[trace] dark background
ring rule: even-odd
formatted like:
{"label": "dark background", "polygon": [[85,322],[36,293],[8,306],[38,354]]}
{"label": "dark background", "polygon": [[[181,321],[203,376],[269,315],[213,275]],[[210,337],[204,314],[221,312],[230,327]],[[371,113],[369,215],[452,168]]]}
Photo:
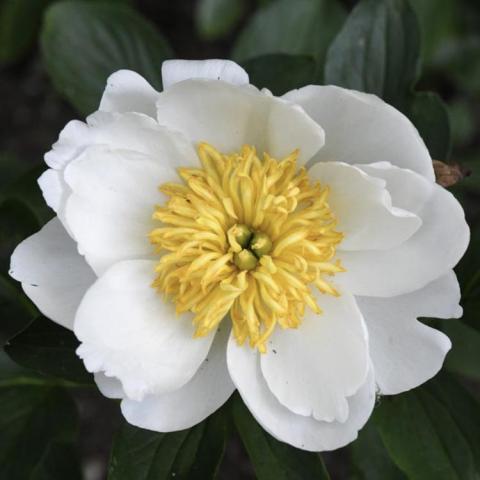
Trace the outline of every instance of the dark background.
{"label": "dark background", "polygon": [[[450,159],[437,159],[460,165],[463,172],[471,175],[452,188],[466,209],[469,222],[475,232],[479,220],[480,174],[480,110],[478,101],[480,96],[480,2],[437,0],[435,9],[430,10],[425,6],[434,2],[417,1],[411,2],[418,12],[424,40],[423,51],[423,73],[417,88],[438,92],[448,106],[453,136],[453,147]],[[56,139],[60,131],[69,120],[81,117],[54,89],[46,72],[38,46],[37,42],[20,59],[0,65],[0,160],[26,166],[40,165],[44,154]],[[235,38],[261,3],[269,2],[245,1],[241,18],[224,36],[214,40],[207,40],[199,34],[196,21],[196,0],[162,1],[136,0],[131,2],[137,10],[155,24],[168,40],[179,58],[195,59],[212,58],[228,58]],[[75,396],[80,412],[81,424],[79,439],[86,480],[101,480],[104,476],[113,434],[120,422],[119,408],[110,401],[105,399],[93,389],[76,391]],[[255,478],[239,440],[234,438],[229,444],[219,478],[235,480]],[[333,479],[350,478],[347,466],[347,449],[323,456]],[[460,269],[468,268],[472,252]],[[475,383],[467,382],[473,391],[478,390]],[[344,1],[350,9],[356,1]]]}

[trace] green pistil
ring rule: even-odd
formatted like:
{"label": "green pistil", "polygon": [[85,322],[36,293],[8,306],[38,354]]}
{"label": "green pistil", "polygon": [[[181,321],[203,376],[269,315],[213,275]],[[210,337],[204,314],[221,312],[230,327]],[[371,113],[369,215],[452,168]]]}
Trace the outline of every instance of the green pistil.
{"label": "green pistil", "polygon": [[268,236],[263,233],[259,232],[254,234],[252,239],[250,243],[250,250],[259,258],[264,255],[266,255],[271,252],[272,246],[272,242]]}
{"label": "green pistil", "polygon": [[253,270],[257,265],[258,261],[257,257],[249,250],[245,249],[236,254],[235,252],[234,258],[234,262],[237,267],[242,270]]}
{"label": "green pistil", "polygon": [[253,234],[251,230],[246,225],[242,224],[235,226],[235,240],[239,243],[242,248],[248,248],[251,239]]}

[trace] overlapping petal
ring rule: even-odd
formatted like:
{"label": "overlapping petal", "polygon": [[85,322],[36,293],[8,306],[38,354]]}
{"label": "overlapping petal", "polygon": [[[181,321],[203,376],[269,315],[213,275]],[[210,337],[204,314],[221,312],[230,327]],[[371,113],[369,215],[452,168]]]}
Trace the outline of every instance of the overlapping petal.
{"label": "overlapping petal", "polygon": [[132,151],[149,156],[163,165],[175,168],[181,166],[192,166],[197,164],[198,160],[194,149],[190,142],[177,132],[168,131],[165,127],[160,127],[156,121],[145,115],[137,113],[112,113],[99,111],[89,116],[86,123],[75,120],[68,123],[61,133],[58,141],[53,145],[52,150],[45,155],[45,161],[51,168],[42,174],[39,183],[47,203],[56,213],[63,222],[65,202],[71,191],[64,178],[64,171],[69,163],[84,154],[87,149],[93,146],[99,146]]}
{"label": "overlapping petal", "polygon": [[172,392],[161,395],[149,395],[141,401],[136,401],[128,399],[124,399],[121,406],[123,414],[129,423],[147,429],[164,432],[175,431],[192,427],[203,420],[223,405],[228,399],[235,389],[228,372],[226,362],[226,346],[230,331],[226,325],[220,326],[207,356],[192,379],[182,387]]}
{"label": "overlapping petal", "polygon": [[315,297],[323,312],[319,315],[312,312],[307,312],[300,327],[295,330],[276,329],[268,342],[269,353],[260,357],[261,370],[269,389],[279,402],[296,415],[311,416],[317,420],[346,422],[349,414],[347,397],[354,395],[365,381],[369,364],[367,331],[361,314],[351,294],[343,292],[339,298],[317,293]]}
{"label": "overlapping petal", "polygon": [[67,233],[59,220],[55,217],[45,225],[40,231],[29,237],[17,246],[11,257],[10,276],[21,282],[25,292],[44,315],[63,326],[72,329],[75,313],[80,302],[87,289],[92,285],[96,278],[92,270],[78,253],[75,243]]}
{"label": "overlapping petal", "polygon": [[297,105],[261,92],[251,85],[237,86],[218,80],[188,80],[175,84],[160,94],[157,103],[157,117],[160,124],[179,131],[195,143],[204,141],[214,145],[220,151],[227,153],[238,151],[245,144],[254,145],[260,153],[267,152],[275,158],[283,158],[299,147],[300,151],[299,160],[300,165],[306,162],[324,145],[324,134],[322,128],[315,122]]}
{"label": "overlapping petal", "polygon": [[281,404],[269,389],[261,371],[259,354],[253,350],[237,345],[235,339],[231,336],[227,350],[227,362],[229,371],[233,381],[249,410],[264,429],[279,440],[305,450],[314,451],[332,450],[344,446],[355,439],[359,430],[363,427],[372,412],[375,401],[375,387],[373,371],[369,369],[369,374],[364,384],[357,393],[348,399],[349,409],[349,415],[344,423],[336,421],[331,422],[319,421],[311,417],[296,414]]}
{"label": "overlapping petal", "polygon": [[403,114],[374,95],[367,94],[334,86],[308,86],[287,93],[283,98],[301,105],[310,116],[325,130],[326,138],[325,147],[315,156],[315,161],[335,161],[353,164],[367,164],[375,162],[386,161],[394,165],[416,171],[431,181],[435,179],[431,159],[427,149],[416,128]]}
{"label": "overlapping petal", "polygon": [[118,263],[105,272],[87,292],[78,309],[75,320],[74,331],[78,339],[82,342],[76,353],[83,359],[88,370],[92,372],[104,372],[106,376],[115,377],[120,380],[126,395],[131,399],[140,400],[149,394],[160,394],[174,391],[186,384],[193,376],[208,354],[215,332],[205,337],[194,340],[193,335],[192,315],[187,314],[177,317],[173,303],[164,301],[151,286],[155,275],[155,262],[146,260],[133,260]]}
{"label": "overlapping petal", "polygon": [[148,239],[148,234],[155,227],[152,218],[154,205],[164,200],[158,189],[159,184],[177,179],[176,170],[168,166],[167,157],[173,163],[179,154],[165,142],[163,156],[165,163],[146,155],[126,150],[113,150],[103,147],[90,147],[78,158],[70,163],[65,170],[65,179],[71,190],[65,209],[65,218],[69,229],[78,243],[81,252],[98,275],[118,261],[137,258],[152,258],[154,251]]}
{"label": "overlapping petal", "polygon": [[94,379],[97,386],[100,391],[105,397],[113,399],[121,399],[125,397],[125,393],[122,386],[121,382],[117,378],[113,377],[106,376],[103,372],[94,372]]}
{"label": "overlapping petal", "polygon": [[337,219],[337,229],[344,234],[344,238],[337,250],[384,250],[399,245],[409,238],[420,228],[422,221],[416,214],[392,205],[392,199],[386,187],[386,182],[382,179],[370,176],[358,167],[338,162],[320,162],[313,165],[309,170],[309,175],[312,180],[316,180],[329,187],[329,204]]}
{"label": "overlapping petal", "polygon": [[390,298],[357,297],[357,302],[363,314],[368,328],[370,341],[370,353],[374,368],[377,386],[383,394],[396,394],[417,387],[431,378],[440,370],[451,343],[447,336],[439,331],[424,324],[416,319],[422,317],[459,318],[463,312],[459,305],[460,291],[454,272],[450,272],[425,287],[412,293]]}
{"label": "overlapping petal", "polygon": [[100,103],[99,110],[107,112],[117,112],[121,113],[128,112],[135,112],[144,114],[154,118],[156,113],[155,104],[159,93],[149,84],[147,80],[137,73],[129,70],[120,70],[110,75],[107,80],[107,84]]}
{"label": "overlapping petal", "polygon": [[162,67],[162,81],[164,89],[166,89],[175,83],[186,80],[196,78],[204,79],[221,80],[236,85],[245,85],[249,83],[249,78],[245,70],[234,62],[229,60],[210,59],[208,60],[168,60],[163,62]]}
{"label": "overlapping petal", "polygon": [[407,209],[422,219],[422,225],[408,240],[393,248],[386,250],[341,251],[341,259],[347,271],[338,277],[338,281],[347,289],[356,295],[383,297],[396,296],[417,290],[445,274],[455,266],[463,255],[468,245],[470,234],[462,207],[453,195],[442,187],[431,182],[415,172],[385,164],[378,167],[361,167],[370,174],[385,180],[387,189],[391,195],[394,206]]}

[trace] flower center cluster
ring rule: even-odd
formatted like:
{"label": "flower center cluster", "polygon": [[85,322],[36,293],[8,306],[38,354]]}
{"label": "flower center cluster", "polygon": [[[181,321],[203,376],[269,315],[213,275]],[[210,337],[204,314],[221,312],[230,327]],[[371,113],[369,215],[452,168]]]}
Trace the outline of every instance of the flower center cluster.
{"label": "flower center cluster", "polygon": [[264,255],[270,253],[273,245],[268,235],[260,232],[254,232],[247,225],[241,224],[236,224],[227,231],[227,235],[231,249],[234,253],[234,264],[241,270],[253,270],[258,264],[258,260]]}
{"label": "flower center cluster", "polygon": [[152,286],[175,302],[177,313],[190,312],[194,314],[195,336],[204,336],[217,327],[226,315],[230,314],[235,337],[240,345],[248,340],[250,346],[265,352],[267,340],[277,324],[283,328],[295,328],[300,326],[306,305],[317,313],[321,313],[311,289],[316,288],[322,293],[338,296],[327,277],[344,270],[338,260],[334,261],[336,247],[344,236],[335,230],[336,220],[328,205],[328,187],[310,181],[304,168],[297,169],[298,150],[280,161],[265,154],[260,160],[254,147],[245,145],[239,153],[223,154],[204,142],[198,148],[198,154],[203,168],[181,168],[178,172],[184,183],[166,183],[159,189],[170,198],[164,206],[156,206],[153,218],[162,223],[150,233],[150,240],[161,257],[156,268],[157,276]]}

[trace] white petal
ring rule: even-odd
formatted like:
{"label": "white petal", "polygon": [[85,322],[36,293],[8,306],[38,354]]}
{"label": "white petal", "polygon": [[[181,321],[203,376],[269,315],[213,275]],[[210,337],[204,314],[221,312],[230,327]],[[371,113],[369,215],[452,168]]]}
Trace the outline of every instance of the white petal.
{"label": "white petal", "polygon": [[323,313],[319,315],[307,311],[300,327],[294,330],[277,328],[273,333],[268,343],[269,352],[261,357],[261,368],[268,387],[281,403],[294,413],[305,416],[312,416],[317,420],[345,422],[348,417],[348,402],[346,398],[355,394],[365,381],[367,375],[369,362],[367,332],[360,312],[353,297],[345,292],[338,298],[317,293],[316,299]]}
{"label": "white petal", "polygon": [[295,149],[300,149],[299,163],[303,164],[311,158],[324,143],[323,130],[298,106],[261,92],[251,86],[234,86],[220,80],[186,80],[174,85],[160,94],[157,105],[159,123],[182,132],[195,143],[203,141],[208,142],[221,151],[227,153],[239,151],[244,144],[254,145],[260,154],[267,151],[272,157],[281,158],[288,155]]}
{"label": "white petal", "polygon": [[451,343],[446,335],[418,321],[418,317],[459,318],[463,312],[459,305],[460,291],[454,272],[449,273],[421,289],[409,294],[388,298],[357,297],[357,301],[366,321],[369,332],[371,357],[374,367],[377,384],[383,394],[397,394],[416,387],[430,379],[440,370]]}
{"label": "white petal", "polygon": [[75,320],[74,330],[76,335],[82,343],[76,352],[84,361],[87,369],[92,372],[104,371],[105,375],[118,378],[122,384],[126,395],[130,398],[140,401],[145,395],[171,392],[186,384],[193,376],[208,353],[215,331],[205,338],[193,339],[194,328],[191,314],[176,316],[174,304],[163,299],[151,286],[154,276],[155,262],[142,260],[119,262],[109,269],[87,292],[79,307]]}
{"label": "white petal", "polygon": [[123,400],[121,406],[123,414],[129,423],[142,428],[162,432],[176,431],[192,427],[202,421],[219,408],[226,402],[235,389],[228,372],[226,362],[226,347],[230,329],[224,325],[220,325],[217,334],[208,355],[192,379],[180,389],[164,395],[150,395],[139,402],[127,399]]}
{"label": "white petal", "polygon": [[310,178],[316,180],[330,187],[328,202],[338,220],[337,229],[346,236],[338,247],[339,250],[387,249],[399,245],[412,236],[422,223],[420,218],[414,214],[392,205],[392,200],[385,186],[386,182],[380,179],[368,175],[358,168],[344,163],[334,162],[320,162],[313,165],[309,170]]}
{"label": "white petal", "polygon": [[180,165],[190,165],[195,152],[187,140],[177,133],[166,131],[165,127],[160,127],[155,120],[145,115],[137,113],[118,113],[96,112],[87,118],[87,123],[76,121],[69,122],[60,134],[58,141],[53,145],[52,150],[45,155],[45,162],[52,168],[59,170],[63,168],[72,160],[80,155],[88,147],[94,145],[103,145],[118,149],[126,149],[155,156],[164,148],[162,144],[175,142],[177,146],[181,148],[186,160]]}
{"label": "white petal", "polygon": [[[400,295],[417,290],[443,275],[453,268],[463,255],[468,245],[470,235],[462,207],[452,194],[442,187],[427,180],[416,173],[391,166],[382,170],[376,169],[387,182],[387,189],[392,192],[393,203],[418,215],[422,220],[422,227],[405,242],[398,246],[388,250],[342,251],[339,255],[347,271],[338,276],[338,282],[355,295],[387,297]],[[397,174],[401,174],[397,179],[393,180]]]}
{"label": "white petal", "polygon": [[249,84],[249,78],[247,73],[244,69],[234,62],[230,60],[210,59],[208,60],[168,60],[163,62],[162,67],[162,76],[163,88],[166,89],[174,84],[185,80],[197,78],[205,79],[220,80],[237,85]]}
{"label": "white petal", "polygon": [[168,131],[165,127],[160,127],[156,121],[142,114],[132,113],[122,114],[118,113],[96,112],[88,117],[87,124],[77,121],[70,122],[61,133],[58,141],[53,146],[51,151],[45,155],[46,162],[56,173],[47,170],[40,178],[39,182],[48,205],[52,207],[65,225],[64,214],[65,202],[71,192],[63,177],[63,171],[70,162],[83,154],[87,148],[99,145],[116,149],[125,149],[148,155],[165,165],[169,165],[173,167],[186,166],[193,166],[198,164],[198,156],[189,141],[177,132]]}
{"label": "white petal", "polygon": [[63,326],[72,330],[75,312],[88,287],[97,279],[83,258],[78,253],[75,244],[56,217],[50,221],[38,232],[20,243],[16,248],[11,257],[10,275],[21,283],[25,292],[44,315]]}
{"label": "white petal", "polygon": [[423,177],[408,169],[399,168],[387,162],[379,162],[366,165],[357,165],[357,168],[385,183],[387,189],[392,199],[393,204],[411,212],[418,213],[429,200],[432,194],[435,183],[427,181]]}
{"label": "white petal", "polygon": [[83,151],[84,147],[92,143],[91,133],[86,123],[76,120],[72,120],[63,128],[56,143],[54,143],[51,150],[45,154],[44,158],[47,165],[54,169],[61,169],[73,158]]}
{"label": "white petal", "polygon": [[334,86],[308,86],[288,93],[283,97],[298,104],[325,130],[326,144],[314,159],[321,161],[338,161],[354,164],[366,164],[385,160],[397,166],[412,169],[434,182],[434,173],[431,159],[427,149],[417,130],[409,120],[401,113],[375,96]]}
{"label": "white petal", "polygon": [[232,379],[249,410],[264,429],[274,437],[295,447],[316,452],[336,449],[346,445],[357,437],[357,433],[367,421],[373,409],[375,401],[375,389],[373,371],[369,370],[369,374],[365,383],[354,396],[348,399],[349,407],[349,417],[344,423],[318,421],[311,417],[297,415],[281,405],[269,389],[261,372],[259,356],[254,350],[244,346],[238,346],[232,336],[227,349],[227,364]]}
{"label": "white petal", "polygon": [[122,260],[138,258],[151,258],[154,250],[147,236],[159,224],[151,220],[155,205],[164,201],[166,197],[158,191],[159,184],[178,179],[176,171],[172,168],[163,165],[162,159],[167,158],[169,153],[175,158],[175,150],[166,150],[160,158],[152,159],[148,156],[125,150],[112,150],[102,147],[90,147],[80,157],[69,164],[65,171],[65,178],[72,191],[65,208],[66,222],[78,244],[80,249],[98,276],[114,263]]}
{"label": "white petal", "polygon": [[111,377],[106,376],[103,372],[96,372],[94,375],[94,379],[97,386],[100,391],[105,397],[113,399],[122,399],[125,395],[121,383],[117,378]]}
{"label": "white petal", "polygon": [[64,205],[66,199],[66,195],[68,191],[62,176],[58,170],[48,169],[38,178],[38,183],[41,189],[44,198],[48,206],[58,213],[61,209],[62,205]]}
{"label": "white petal", "polygon": [[151,117],[155,118],[156,114],[156,109],[155,104],[159,93],[138,73],[128,70],[120,70],[110,75],[107,80],[107,84],[100,103],[99,110],[110,112],[135,112],[142,113]]}

